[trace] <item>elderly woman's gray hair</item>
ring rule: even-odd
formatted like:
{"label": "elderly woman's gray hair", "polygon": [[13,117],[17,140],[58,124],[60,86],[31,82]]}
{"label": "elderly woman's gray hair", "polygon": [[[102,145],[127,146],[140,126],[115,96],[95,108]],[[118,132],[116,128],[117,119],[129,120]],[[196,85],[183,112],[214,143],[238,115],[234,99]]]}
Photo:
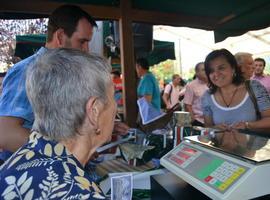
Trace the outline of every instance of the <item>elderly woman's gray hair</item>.
{"label": "elderly woman's gray hair", "polygon": [[43,55],[38,57],[34,65],[31,66],[27,72],[26,82],[27,94],[30,102],[33,108],[35,119],[33,129],[50,138],[57,141],[73,137],[77,134],[85,119],[86,112],[86,104],[90,97],[96,97],[106,105],[107,99],[107,94],[108,86],[112,84],[110,75],[111,67],[106,60],[96,55],[87,54],[77,50],[69,49],[54,49],[50,50],[47,50]]}
{"label": "elderly woman's gray hair", "polygon": [[234,55],[238,65],[242,65],[246,57],[247,58],[252,57],[252,54],[247,52],[239,52]]}

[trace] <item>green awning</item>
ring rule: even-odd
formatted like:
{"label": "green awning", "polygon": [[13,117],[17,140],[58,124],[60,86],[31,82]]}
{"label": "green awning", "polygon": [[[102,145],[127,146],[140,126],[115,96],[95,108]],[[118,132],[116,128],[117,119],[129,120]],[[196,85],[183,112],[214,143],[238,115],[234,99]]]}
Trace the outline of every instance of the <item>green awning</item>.
{"label": "green awning", "polygon": [[17,35],[16,37],[16,41],[15,56],[19,57],[22,59],[23,59],[32,55],[42,46],[44,46],[46,42],[46,35],[42,34],[31,34],[27,35]]}
{"label": "green awning", "polygon": [[[42,34],[30,34],[28,35],[17,35],[16,38],[16,43],[15,56],[19,57],[23,59],[32,55],[42,46],[44,46],[46,42],[46,35]],[[154,40],[153,42],[154,46],[153,50],[150,52],[147,58],[151,66],[159,63],[168,59],[175,59],[174,43],[172,42]],[[114,63],[113,68],[120,68],[120,64],[115,64]]]}
{"label": "green awning", "polygon": [[[143,22],[158,25],[170,25],[182,27],[188,27],[209,30],[213,30],[215,33],[215,41],[218,42],[223,40],[227,37],[240,35],[251,30],[256,30],[268,27],[270,24],[270,0],[236,0],[191,0],[187,1],[181,0],[130,0],[131,7],[136,11],[130,13],[133,22]],[[17,0],[1,1],[0,14],[0,19],[31,18],[38,18],[46,16],[56,7],[65,3],[76,4],[87,10],[91,10],[89,6],[100,6],[96,14],[101,19],[108,19],[108,17],[112,17],[112,19],[118,19],[121,14],[121,10],[119,9],[121,1],[117,0],[50,0],[46,1],[42,0],[31,0],[25,1]],[[151,12],[148,14],[144,13]]]}
{"label": "green awning", "polygon": [[155,40],[154,41],[154,47],[152,51],[150,52],[148,57],[147,58],[148,61],[150,66],[157,64],[168,59],[176,60],[175,59],[175,55],[174,42],[161,41]]}

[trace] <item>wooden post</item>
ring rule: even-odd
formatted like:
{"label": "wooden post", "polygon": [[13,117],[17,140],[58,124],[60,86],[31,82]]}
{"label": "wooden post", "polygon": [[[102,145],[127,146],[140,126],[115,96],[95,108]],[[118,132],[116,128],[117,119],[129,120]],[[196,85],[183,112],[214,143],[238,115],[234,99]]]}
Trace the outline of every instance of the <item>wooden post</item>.
{"label": "wooden post", "polygon": [[121,66],[123,77],[123,84],[124,90],[123,88],[124,111],[124,118],[128,125],[135,128],[137,116],[137,97],[136,93],[137,89],[136,80],[136,75],[134,59],[134,53],[133,36],[131,15],[131,0],[120,0],[120,11],[121,13],[119,22],[120,34],[120,42],[121,62]]}

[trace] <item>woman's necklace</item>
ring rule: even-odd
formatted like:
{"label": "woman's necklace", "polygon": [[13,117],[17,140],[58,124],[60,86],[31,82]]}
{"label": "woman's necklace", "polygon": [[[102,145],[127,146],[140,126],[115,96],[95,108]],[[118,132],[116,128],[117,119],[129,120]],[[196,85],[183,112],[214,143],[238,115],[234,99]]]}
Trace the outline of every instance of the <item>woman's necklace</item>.
{"label": "woman's necklace", "polygon": [[221,96],[224,103],[225,103],[226,107],[230,107],[231,104],[236,93],[238,89],[238,87],[236,87],[230,99],[229,103],[226,102],[221,89],[219,89],[220,93]]}

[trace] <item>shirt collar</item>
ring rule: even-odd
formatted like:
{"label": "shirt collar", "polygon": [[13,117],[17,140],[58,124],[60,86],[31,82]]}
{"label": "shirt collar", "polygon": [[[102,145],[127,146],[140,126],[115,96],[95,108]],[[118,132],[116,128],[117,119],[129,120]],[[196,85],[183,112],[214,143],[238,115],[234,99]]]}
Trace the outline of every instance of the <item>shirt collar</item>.
{"label": "shirt collar", "polygon": [[254,78],[259,79],[264,78],[266,76],[263,74],[260,76],[254,75],[250,78]]}
{"label": "shirt collar", "polygon": [[28,148],[33,149],[33,151],[38,152],[41,154],[47,156],[45,157],[50,157],[65,161],[75,165],[78,167],[83,168],[83,167],[79,161],[71,154],[64,145],[56,141],[54,141],[36,131],[33,131],[30,135],[29,137]]}
{"label": "shirt collar", "polygon": [[48,50],[46,47],[41,47],[36,53],[37,55],[41,55],[42,54]]}

